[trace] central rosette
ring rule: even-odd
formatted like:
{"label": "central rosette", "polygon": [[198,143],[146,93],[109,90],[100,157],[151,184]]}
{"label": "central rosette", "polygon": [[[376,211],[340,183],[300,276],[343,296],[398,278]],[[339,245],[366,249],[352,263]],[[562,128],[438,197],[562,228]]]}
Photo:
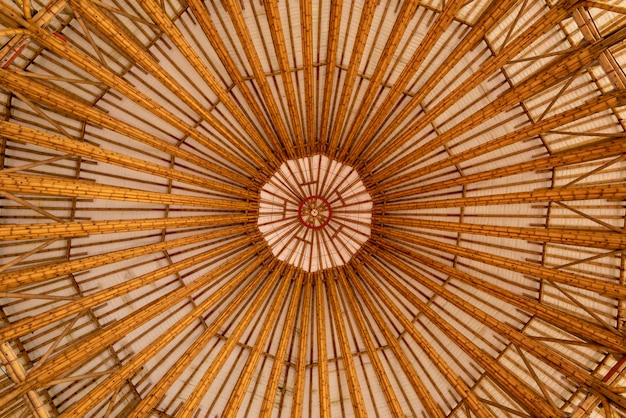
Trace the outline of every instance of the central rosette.
{"label": "central rosette", "polygon": [[326,269],[346,264],[370,236],[372,201],[356,170],[322,155],[316,155],[308,157],[286,161],[261,189],[258,227],[277,258],[310,272]]}

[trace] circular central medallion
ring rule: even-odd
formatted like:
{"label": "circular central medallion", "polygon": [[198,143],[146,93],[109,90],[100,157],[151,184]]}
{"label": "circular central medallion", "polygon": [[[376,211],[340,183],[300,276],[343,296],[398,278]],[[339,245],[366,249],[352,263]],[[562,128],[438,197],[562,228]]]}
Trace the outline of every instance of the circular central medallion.
{"label": "circular central medallion", "polygon": [[330,221],[332,217],[332,209],[330,204],[324,197],[315,195],[316,196],[310,196],[301,201],[298,210],[298,217],[301,224],[310,229],[319,229],[325,227]]}
{"label": "circular central medallion", "polygon": [[286,161],[262,188],[260,196],[258,227],[276,257],[291,264],[310,272],[326,269],[346,264],[370,236],[372,202],[370,196],[356,171],[351,167],[330,159],[322,154]]}

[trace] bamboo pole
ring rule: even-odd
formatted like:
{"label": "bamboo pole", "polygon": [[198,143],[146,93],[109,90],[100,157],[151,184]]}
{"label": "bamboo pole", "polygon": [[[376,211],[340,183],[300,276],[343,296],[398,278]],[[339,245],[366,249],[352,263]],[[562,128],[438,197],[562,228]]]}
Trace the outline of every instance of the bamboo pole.
{"label": "bamboo pole", "polygon": [[88,121],[92,124],[106,128],[171,155],[190,162],[211,172],[230,179],[243,186],[253,187],[253,184],[249,178],[233,170],[207,160],[189,151],[184,150],[157,137],[96,109],[89,104],[23,76],[0,68],[0,84],[10,91],[22,94],[37,103],[44,104],[58,110],[63,114],[68,114],[80,120]]}
{"label": "bamboo pole", "polygon": [[396,216],[384,216],[376,217],[376,224],[371,230],[384,234],[387,226],[405,226],[411,228],[458,232],[484,236],[503,237],[515,239],[572,245],[605,249],[617,249],[626,248],[626,234],[593,230],[578,229],[544,229],[525,227],[507,227],[473,223],[469,224],[456,222],[432,221],[421,219],[412,219],[410,215]]}
{"label": "bamboo pole", "polygon": [[[386,201],[393,201],[405,197],[415,196],[433,191],[445,189],[456,186],[462,186],[494,178],[500,178],[535,171],[600,160],[608,157],[619,156],[626,152],[625,136],[610,140],[600,140],[590,144],[556,153],[547,157],[539,158],[529,161],[497,168],[468,175],[450,180],[438,181],[425,185],[420,185],[396,191],[382,192]],[[375,200],[380,200],[375,195]]]}
{"label": "bamboo pole", "polygon": [[0,329],[0,340],[7,340],[20,337],[72,315],[105,303],[113,299],[150,285],[166,277],[197,265],[233,251],[240,250],[248,243],[248,238],[244,237],[200,254],[195,255],[161,268],[107,288],[73,300],[69,302],[46,311],[20,320]]}
{"label": "bamboo pole", "polygon": [[[199,0],[188,0],[187,2],[189,7],[212,46],[219,57],[220,61],[226,69],[229,75],[237,85],[247,104],[255,116],[257,121],[261,124],[272,146],[273,153],[280,159],[285,159],[285,154],[281,142],[277,136],[275,129],[269,124],[264,112],[261,108],[257,100],[253,95],[248,85],[241,74],[239,69],[230,54],[220,34],[219,34],[208,13],[205,5]],[[272,115],[270,115],[270,121],[272,121]]]}
{"label": "bamboo pole", "polygon": [[283,28],[278,7],[277,0],[266,0],[263,4],[270,29],[270,33],[273,41],[274,49],[276,55],[287,100],[288,109],[292,124],[295,137],[294,137],[298,157],[304,156],[305,139],[303,130],[301,124],[296,97],[296,93],[294,88]]}
{"label": "bamboo pole", "polygon": [[[373,152],[378,150],[381,144],[389,138],[391,133],[404,121],[412,109],[420,104],[415,98],[420,98],[427,93],[426,87],[431,85],[427,82],[422,88],[422,92],[414,97],[413,104],[397,115],[391,123],[376,138],[368,148],[361,156],[361,161],[367,162],[361,168],[364,172],[368,172],[379,165],[386,156],[395,152],[412,137],[414,132],[419,132],[447,110],[452,104],[456,103],[470,91],[483,82],[507,62],[529,46],[533,42],[569,15],[570,4],[575,0],[562,0],[552,8],[535,23],[522,33],[497,55],[491,59],[487,61],[464,82],[438,102],[422,117],[415,122],[399,136],[385,144],[385,148],[373,156]],[[508,90],[495,104],[491,104],[486,107],[492,111],[505,111],[511,104],[521,100],[517,93],[526,87],[522,84]],[[541,91],[546,88],[548,83],[541,78],[564,77],[558,72],[553,76],[546,72],[540,72],[540,77],[533,83],[536,91]],[[482,121],[486,115],[482,112],[478,112],[468,119],[466,126],[474,123],[479,114]],[[433,147],[437,141],[430,141],[428,151]],[[580,59],[574,58],[576,64],[581,64],[582,56]],[[431,79],[440,76],[435,74]],[[458,132],[455,128],[454,133]]]}
{"label": "bamboo pole", "polygon": [[[360,64],[365,51],[366,43],[368,37],[378,1],[374,0],[366,0],[361,11],[359,24],[353,45],[348,66],[347,74],[345,75],[339,98],[339,103],[333,121],[333,126],[330,130],[330,137],[325,151],[330,155],[337,156],[339,149],[340,138],[353,90]],[[326,66],[333,65],[330,61]]]}
{"label": "bamboo pole", "polygon": [[[404,203],[389,203],[379,208],[375,205],[374,209],[378,212],[406,211],[419,209],[436,208],[482,206],[540,202],[568,201],[579,200],[608,199],[607,200],[615,199],[622,200],[626,194],[626,187],[618,183],[599,186],[583,186],[574,188],[540,189],[528,192],[507,193],[482,196],[435,200],[423,200]],[[375,201],[380,199],[374,198]]]}
{"label": "bamboo pole", "polygon": [[[313,279],[313,275],[307,274],[304,280],[304,289],[302,295],[302,302],[300,312],[300,336],[298,342],[298,349],[294,387],[294,394],[291,411],[291,418],[298,418],[302,417],[303,409],[303,403],[306,372],[306,353],[308,346],[308,337],[311,313],[311,303],[313,299],[312,293]],[[266,397],[263,402],[269,402]]]}
{"label": "bamboo pole", "polygon": [[416,236],[403,232],[386,229],[383,240],[398,240],[447,252],[454,255],[463,257],[519,273],[547,279],[559,283],[594,292],[611,297],[622,297],[626,296],[626,290],[621,285],[606,280],[596,279],[581,275],[552,269],[527,262],[466,248]]}
{"label": "bamboo pole", "polygon": [[327,291],[329,298],[329,310],[334,320],[336,330],[342,358],[342,362],[347,380],[350,397],[350,403],[352,406],[355,417],[366,417],[367,413],[363,397],[352,354],[344,321],[344,316],[341,309],[337,289],[336,278],[331,276],[331,274],[326,274]]}
{"label": "bamboo pole", "polygon": [[326,325],[326,317],[324,299],[324,281],[321,272],[315,273],[315,307],[316,317],[317,343],[318,365],[318,380],[320,411],[321,418],[331,418],[330,403],[330,393],[328,363],[327,348]]}
{"label": "bamboo pole", "polygon": [[[280,310],[279,306],[285,298],[287,292],[293,281],[293,277],[295,270],[291,265],[280,278],[282,282],[271,306],[269,299],[267,302],[269,311],[264,320],[254,345],[250,351],[244,367],[231,393],[226,405],[221,414],[226,417],[236,417],[248,388],[254,376],[253,374],[263,353],[264,345],[268,345],[268,338],[272,329],[275,325]],[[294,285],[301,284],[301,282]]]}
{"label": "bamboo pole", "polygon": [[[455,294],[443,287],[435,285],[417,271],[407,266],[396,258],[392,259],[387,253],[380,253],[384,258],[425,285],[436,294],[444,298],[492,329],[514,344],[519,348],[522,348],[547,365],[561,372],[578,384],[582,385],[590,390],[598,393],[624,408],[626,407],[626,400],[613,392],[603,382],[567,361],[555,350],[546,345],[542,344],[519,331],[510,325],[502,322],[481,310]],[[377,267],[379,273],[384,271],[385,277],[391,285],[414,304],[418,306],[426,306],[414,294],[386,271]]]}
{"label": "bamboo pole", "polygon": [[[351,163],[353,160],[349,153],[354,143],[359,129],[365,122],[367,114],[374,99],[379,90],[386,72],[394,57],[395,52],[417,9],[420,1],[414,0],[408,0],[403,2],[383,49],[383,53],[377,64],[366,91],[362,99],[357,113],[347,133],[344,144],[337,158],[341,161],[348,159]],[[454,0],[446,3],[431,26],[420,44],[396,81],[388,95],[399,99],[399,92],[404,91],[408,85],[409,79],[413,77],[439,39],[448,28],[456,13],[463,4],[464,0]],[[389,111],[387,98],[372,116],[372,122]],[[356,144],[359,149],[364,147],[360,144]]]}
{"label": "bamboo pole", "polygon": [[243,127],[254,143],[261,151],[261,155],[269,160],[271,170],[275,170],[280,165],[273,152],[245,114],[233,100],[226,89],[220,84],[215,76],[209,70],[179,30],[165,13],[163,9],[153,0],[140,2],[140,4],[143,9],[158,25],[184,56],[194,69],[202,78],[235,118],[239,124]]}
{"label": "bamboo pole", "polygon": [[396,175],[390,178],[397,170],[385,169],[367,178],[368,183],[375,185],[370,191],[374,193],[415,180],[427,174],[467,161],[527,139],[549,132],[553,129],[615,107],[626,103],[626,93],[620,91],[593,98],[581,105],[524,127],[518,130],[511,132],[489,141],[485,142],[452,156],[413,170],[409,173],[400,176]]}
{"label": "bamboo pole", "polygon": [[366,327],[366,321],[355,297],[354,291],[350,290],[350,285],[346,277],[346,273],[340,268],[338,271],[338,277],[340,288],[346,299],[349,307],[355,318],[355,322],[360,335],[365,345],[366,351],[371,363],[392,415],[397,418],[400,418],[404,416],[402,409],[392,387],[389,379],[377,352],[373,341]]}
{"label": "bamboo pole", "polygon": [[[11,18],[31,31],[34,38],[48,50],[67,60],[121,93],[129,99],[141,106],[172,126],[194,139],[214,153],[252,176],[258,175],[258,167],[264,167],[261,165],[256,167],[227,151],[222,147],[186,123],[179,117],[170,112],[160,104],[140,91],[134,86],[92,58],[80,52],[63,40],[44,30],[22,19],[12,10],[5,7],[0,3],[0,12]],[[232,134],[213,116],[200,106],[187,94],[183,94],[184,90],[173,79],[166,74],[162,74],[164,85],[175,92],[180,92],[178,97],[187,102],[196,112],[206,118],[216,130],[235,144],[239,144],[239,140]],[[81,9],[83,17],[90,18],[89,12]],[[129,41],[125,46],[132,52],[134,47]],[[116,31],[107,26],[111,34]],[[158,65],[152,64],[158,71]]]}
{"label": "bamboo pole", "polygon": [[330,122],[331,102],[334,96],[333,92],[337,54],[337,50],[343,3],[343,0],[336,0],[331,2],[329,16],[329,25],[326,43],[326,70],[324,80],[322,109],[320,123],[321,124],[317,147],[319,151],[327,150],[328,140],[328,130],[331,129]]}
{"label": "bamboo pole", "polygon": [[[146,51],[143,47],[137,44],[111,19],[89,0],[70,0],[72,7],[80,12],[82,16],[111,41],[151,74],[205,120],[259,168],[267,170],[267,164],[252,148],[240,140],[239,136],[229,131],[219,118],[210,112],[195,99],[194,95],[187,91],[166,72]],[[143,8],[159,26],[167,34],[177,47],[182,47],[181,51],[191,64],[201,64],[200,60],[186,44],[181,35],[175,40],[176,32],[172,30],[173,26],[167,17],[154,11],[154,7],[150,8],[149,2],[144,2]],[[235,107],[223,88],[208,71],[200,71],[200,75],[220,98],[226,99],[223,103],[231,112]],[[211,143],[210,149],[238,166],[239,161],[232,156],[220,149],[219,145]],[[263,142],[257,132],[244,118],[243,128],[255,141]],[[95,76],[106,82],[105,78],[111,79],[109,74],[103,77],[97,67],[89,66],[88,71]],[[235,111],[234,116],[243,116],[240,111]],[[124,90],[119,90],[132,99],[133,94],[128,95]],[[189,130],[190,137],[198,138],[199,134],[190,134]],[[74,55],[69,55],[68,59],[75,61]],[[121,80],[116,80],[115,84],[119,84]],[[168,26],[164,25],[165,21],[169,22]],[[151,105],[146,108],[151,111]],[[207,142],[205,138],[201,143]],[[242,164],[241,168],[246,169]]]}
{"label": "bamboo pole", "polygon": [[[359,252],[359,258],[381,278],[401,291],[401,294],[435,325],[473,359],[503,390],[507,392],[526,410],[534,416],[551,417],[561,415],[533,389],[529,385],[482,350],[467,337],[460,332],[441,317],[428,305],[420,300],[408,290],[399,285],[397,280],[385,269],[368,255]],[[380,286],[372,276],[366,273],[361,264],[355,265],[360,275],[375,292],[380,295],[384,292]],[[393,308],[395,304],[391,303],[387,308]]]}
{"label": "bamboo pole", "polygon": [[59,136],[13,123],[0,121],[0,127],[5,137],[17,141],[45,147],[69,154],[115,165],[125,168],[159,176],[165,178],[182,182],[214,191],[226,193],[230,195],[248,199],[255,195],[241,188],[207,178],[191,174],[178,170],[164,167],[160,165],[95,146],[88,143]]}
{"label": "bamboo pole", "polygon": [[263,401],[259,414],[259,418],[266,418],[270,416],[272,411],[272,405],[275,398],[282,370],[284,370],[289,340],[294,334],[298,310],[301,302],[302,289],[304,285],[306,275],[304,271],[292,271],[292,276],[290,278],[293,284],[293,289],[291,298],[286,315],[285,324],[281,335],[271,371],[264,394]]}
{"label": "bamboo pole", "polygon": [[500,286],[495,285],[463,271],[457,268],[435,260],[418,252],[396,244],[385,242],[378,242],[382,248],[389,249],[407,255],[417,262],[421,263],[469,285],[487,293],[531,314],[544,321],[560,328],[566,332],[577,336],[590,344],[596,344],[605,347],[607,351],[620,352],[626,352],[626,337],[601,325],[582,318],[578,313],[569,312],[562,308],[551,307],[522,295],[517,294]]}
{"label": "bamboo pole", "polygon": [[315,85],[313,61],[313,28],[312,3],[307,0],[300,0],[300,15],[301,29],[302,57],[304,72],[304,89],[306,117],[306,131],[305,142],[306,146],[303,152],[310,153],[315,149],[316,137],[316,111],[315,107],[316,103],[316,96],[314,92]]}
{"label": "bamboo pole", "polygon": [[123,384],[125,380],[131,377],[152,358],[223,298],[235,291],[241,284],[249,280],[249,282],[203,332],[200,336],[193,341],[185,351],[167,371],[135,407],[128,416],[142,417],[149,413],[176,380],[206,346],[208,339],[213,338],[227,320],[249,297],[253,291],[257,289],[269,270],[269,265],[257,271],[263,260],[259,257],[248,265],[196,307],[164,332],[163,337],[149,345],[134,356],[118,370],[92,390],[87,397],[88,401],[76,404],[67,411],[68,416],[84,416],[113,390]]}
{"label": "bamboo pole", "polygon": [[[487,120],[509,109],[516,103],[521,102],[571,76],[594,61],[602,51],[626,38],[626,28],[622,28],[601,41],[573,51],[566,55],[547,64],[523,81],[503,93],[497,98],[452,128],[405,155],[375,175],[379,179],[383,172],[389,173],[389,170],[396,170],[430,153],[439,147],[467,132]],[[451,106],[459,101],[470,90],[465,90],[467,81],[457,88],[460,92],[453,91],[401,134],[386,145],[385,149],[370,159],[364,155],[363,160],[368,162],[362,167],[363,171],[368,172],[380,164],[403,145]],[[471,79],[481,79],[485,75],[480,71],[476,71]],[[491,65],[499,59],[495,59],[486,62]],[[555,7],[546,16],[560,8]],[[534,24],[530,29],[536,29]]]}
{"label": "bamboo pole", "polygon": [[[377,147],[375,135],[382,126],[392,109],[398,102],[402,94],[408,87],[411,80],[422,65],[437,41],[451,23],[456,11],[453,7],[457,2],[449,2],[439,15],[424,39],[414,53],[378,109],[360,136],[360,140],[356,144],[347,162],[351,165],[355,165],[356,159],[369,146]],[[480,42],[488,31],[513,7],[517,0],[492,0],[488,7],[465,37],[453,51],[413,97],[407,105],[407,111],[401,111],[394,120],[403,120],[423,101],[426,96],[464,56]]]}
{"label": "bamboo pole", "polygon": [[232,214],[226,215],[184,217],[161,219],[136,219],[103,221],[65,222],[53,224],[44,224],[40,223],[30,224],[8,224],[0,225],[0,241],[15,241],[35,239],[68,238],[84,237],[89,235],[161,229],[172,228],[223,226],[242,224],[254,220],[253,216],[247,215]]}
{"label": "bamboo pole", "polygon": [[[63,351],[51,358],[49,362],[29,375],[25,381],[14,386],[13,390],[0,396],[0,407],[14,399],[38,387],[44,387],[55,378],[76,368],[105,348],[127,334],[130,329],[134,329],[144,324],[217,279],[221,278],[224,274],[241,265],[241,260],[236,257],[220,265],[198,279],[159,298],[151,303],[132,313],[108,327],[93,334],[88,338],[80,340]],[[259,250],[258,246],[253,246],[239,254],[242,259],[247,260]]]}
{"label": "bamboo pole", "polygon": [[210,232],[195,234],[190,236],[152,244],[138,246],[122,250],[55,263],[50,263],[4,272],[1,277],[0,284],[0,291],[4,292],[21,287],[38,283],[58,277],[107,265],[116,263],[138,257],[182,247],[196,243],[230,236],[234,237],[247,233],[252,233],[256,228],[252,226],[240,226]]}
{"label": "bamboo pole", "polygon": [[[239,321],[225,343],[202,376],[200,380],[182,406],[176,415],[180,418],[190,418],[196,410],[203,397],[220,372],[222,367],[236,346],[247,327],[249,326],[252,319],[259,311],[280,277],[284,268],[284,264],[280,264],[279,267],[274,269],[265,283]],[[289,280],[284,280],[280,287],[279,294],[284,294],[288,288]],[[278,310],[278,306],[281,301],[279,298],[274,298],[273,310]],[[248,370],[248,375],[252,372]],[[232,414],[224,416],[234,416]]]}
{"label": "bamboo pole", "polygon": [[232,0],[225,0],[224,4],[235,28],[235,30],[248,61],[251,66],[257,83],[262,94],[265,106],[267,106],[270,118],[277,132],[281,144],[285,149],[286,153],[289,158],[294,158],[296,154],[294,147],[294,143],[286,127],[277,105],[272,91],[266,78],[261,62],[246,24],[239,2]]}
{"label": "bamboo pole", "polygon": [[0,188],[8,192],[41,195],[45,195],[122,201],[200,207],[211,209],[220,209],[234,211],[242,211],[253,209],[252,204],[244,201],[221,199],[184,195],[179,195],[141,190],[126,187],[105,185],[88,181],[68,179],[57,177],[42,176],[23,174],[6,174],[0,172]]}

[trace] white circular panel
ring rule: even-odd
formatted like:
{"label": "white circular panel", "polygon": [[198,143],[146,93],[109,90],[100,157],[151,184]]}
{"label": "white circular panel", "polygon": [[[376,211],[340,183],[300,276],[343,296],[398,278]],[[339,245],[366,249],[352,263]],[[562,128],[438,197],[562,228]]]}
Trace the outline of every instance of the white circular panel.
{"label": "white circular panel", "polygon": [[312,272],[346,264],[356,252],[370,236],[372,202],[370,196],[356,171],[351,167],[330,159],[322,154],[286,161],[263,187],[260,194],[260,202],[258,227],[277,258],[310,272]]}

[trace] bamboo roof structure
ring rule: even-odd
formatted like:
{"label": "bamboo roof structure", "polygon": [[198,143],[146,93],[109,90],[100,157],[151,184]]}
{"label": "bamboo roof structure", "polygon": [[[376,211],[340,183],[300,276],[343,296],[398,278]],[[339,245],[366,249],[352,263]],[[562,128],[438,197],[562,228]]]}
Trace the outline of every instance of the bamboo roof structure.
{"label": "bamboo roof structure", "polygon": [[626,417],[626,3],[622,0],[139,0],[0,0],[0,368],[0,417],[480,417]]}

